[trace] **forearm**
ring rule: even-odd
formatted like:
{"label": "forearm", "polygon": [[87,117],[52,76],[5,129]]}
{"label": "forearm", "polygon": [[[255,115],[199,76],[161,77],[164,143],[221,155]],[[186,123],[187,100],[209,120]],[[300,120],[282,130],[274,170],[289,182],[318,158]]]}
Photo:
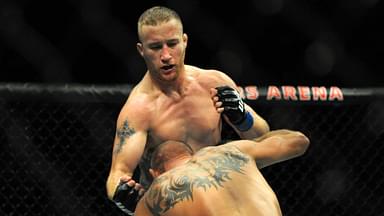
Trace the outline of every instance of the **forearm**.
{"label": "forearm", "polygon": [[269,125],[268,124],[264,119],[251,109],[247,109],[247,110],[251,115],[253,119],[253,125],[250,129],[245,131],[241,131],[237,130],[237,132],[239,135],[241,139],[247,139],[249,140],[257,138],[261,136],[262,136],[270,131]]}
{"label": "forearm", "polygon": [[116,182],[116,178],[111,176],[109,176],[107,181],[106,183],[106,187],[107,195],[108,199],[112,200],[114,192],[115,184],[114,182]]}
{"label": "forearm", "polygon": [[120,178],[124,176],[126,178],[132,177],[133,173],[131,172],[127,172],[115,171],[110,174],[107,180],[106,185],[107,195],[110,200],[112,200],[115,193],[117,187],[120,181]]}
{"label": "forearm", "polygon": [[297,157],[305,153],[308,147],[310,142],[308,138],[302,133],[297,131],[285,130],[275,130],[269,132],[262,136],[253,140],[255,141],[254,150],[256,153],[252,154],[256,157],[258,167],[261,168],[280,162]]}
{"label": "forearm", "polygon": [[276,140],[274,143],[276,149],[280,152],[275,159],[278,159],[278,161],[290,159],[304,154],[308,147],[310,142],[308,138],[302,133],[298,131],[294,131],[285,129],[280,129],[282,130],[277,130],[269,132],[262,136],[254,140],[259,143],[269,138],[271,140]]}
{"label": "forearm", "polygon": [[290,135],[297,133],[300,133],[298,132],[286,129],[278,129],[280,130],[275,130],[266,132],[266,133],[259,137],[253,139],[254,141],[259,142],[266,139],[270,137],[274,137],[274,136],[278,137]]}
{"label": "forearm", "polygon": [[[117,187],[122,181],[125,182],[131,179],[133,175],[135,167],[137,166],[137,162],[136,160],[132,160],[126,161],[125,158],[133,158],[133,156],[129,156],[128,154],[120,153],[123,155],[114,156],[112,160],[112,163],[110,172],[106,183],[107,195],[109,199],[113,199]],[[134,149],[132,149],[133,153]]]}

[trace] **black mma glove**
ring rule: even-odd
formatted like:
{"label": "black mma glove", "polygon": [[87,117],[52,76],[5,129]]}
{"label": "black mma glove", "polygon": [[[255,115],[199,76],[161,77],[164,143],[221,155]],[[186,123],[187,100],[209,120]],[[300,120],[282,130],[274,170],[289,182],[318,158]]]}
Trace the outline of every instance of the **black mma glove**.
{"label": "black mma glove", "polygon": [[253,118],[251,114],[245,109],[245,105],[238,92],[234,89],[228,86],[218,86],[220,87],[216,87],[218,97],[220,102],[222,102],[222,106],[224,109],[223,114],[225,114],[231,123],[236,126],[236,128],[240,131],[246,131],[250,129],[253,125]]}
{"label": "black mma glove", "polygon": [[113,200],[117,207],[121,209],[122,211],[128,215],[133,216],[134,216],[134,213],[137,202],[140,199],[139,194],[139,190],[135,190],[135,184],[134,186],[130,186],[125,182],[120,182],[115,191],[113,198]]}

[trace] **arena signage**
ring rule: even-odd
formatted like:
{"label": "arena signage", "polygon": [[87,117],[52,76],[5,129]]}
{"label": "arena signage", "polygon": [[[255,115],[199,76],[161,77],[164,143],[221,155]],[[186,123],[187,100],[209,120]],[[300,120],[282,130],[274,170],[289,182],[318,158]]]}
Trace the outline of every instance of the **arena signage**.
{"label": "arena signage", "polygon": [[239,87],[240,94],[243,99],[252,100],[256,100],[261,98],[259,97],[266,97],[262,99],[270,101],[277,101],[281,100],[292,101],[344,101],[344,96],[343,91],[339,87],[333,86],[329,87],[319,86],[277,86],[271,85],[260,89],[256,86],[249,86]]}

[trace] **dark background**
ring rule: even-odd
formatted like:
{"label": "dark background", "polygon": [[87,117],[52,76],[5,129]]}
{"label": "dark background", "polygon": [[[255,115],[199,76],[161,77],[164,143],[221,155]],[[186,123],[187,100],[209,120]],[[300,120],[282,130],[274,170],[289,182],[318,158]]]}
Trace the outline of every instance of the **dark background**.
{"label": "dark background", "polygon": [[368,87],[383,86],[384,79],[379,76],[384,67],[382,60],[384,55],[383,10],[383,0],[336,0],[332,1],[308,0],[199,1],[186,1],[170,0],[166,1],[74,0],[51,1],[45,0],[0,0],[0,82],[69,83],[100,84],[132,84],[138,82],[145,72],[145,66],[135,47],[137,41],[136,30],[137,19],[144,10],[155,5],[164,5],[175,9],[183,19],[185,31],[189,36],[186,63],[205,68],[219,69],[231,76],[240,85],[324,85],[337,85],[341,87]]}
{"label": "dark background", "polygon": [[[116,118],[128,93],[118,88],[96,88],[92,90],[81,85],[71,85],[58,91],[29,85],[1,85],[10,82],[50,83],[60,87],[62,83],[99,84],[133,84],[139,81],[145,72],[145,65],[136,50],[136,22],[141,13],[149,7],[161,4],[173,8],[181,15],[189,40],[186,63],[205,68],[219,69],[231,76],[240,85],[337,85],[341,87],[383,87],[384,81],[379,75],[384,66],[381,60],[384,55],[383,0],[300,0],[208,1],[191,1],[171,0],[167,1],[91,0],[0,0],[0,115],[0,215],[124,215],[106,196],[105,183],[109,171]],[[279,199],[283,213],[287,216],[311,215],[318,216],[379,216],[384,212],[384,171],[384,102],[382,93],[364,99],[364,91],[359,91],[353,103],[290,103],[249,101],[254,109],[265,118],[272,128],[286,128],[302,131],[311,139],[311,145],[306,154],[292,160],[263,169],[263,173]]]}

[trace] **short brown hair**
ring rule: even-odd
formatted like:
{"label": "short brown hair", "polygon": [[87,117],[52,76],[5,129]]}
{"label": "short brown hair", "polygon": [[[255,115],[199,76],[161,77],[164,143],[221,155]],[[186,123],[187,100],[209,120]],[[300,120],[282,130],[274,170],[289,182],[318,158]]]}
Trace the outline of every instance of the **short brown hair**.
{"label": "short brown hair", "polygon": [[151,161],[151,168],[154,169],[161,171],[159,172],[163,172],[165,171],[164,166],[165,163],[170,160],[182,154],[188,154],[192,155],[193,154],[193,150],[192,149],[189,145],[182,142],[176,141],[167,141],[162,143],[158,146],[156,148],[152,154]]}
{"label": "short brown hair", "polygon": [[162,6],[155,6],[151,8],[150,8],[143,12],[138,21],[138,35],[140,39],[140,31],[142,27],[142,26],[147,25],[155,26],[162,23],[170,21],[172,19],[174,19],[180,22],[181,28],[183,28],[182,22],[180,16],[173,10],[169,8]]}

